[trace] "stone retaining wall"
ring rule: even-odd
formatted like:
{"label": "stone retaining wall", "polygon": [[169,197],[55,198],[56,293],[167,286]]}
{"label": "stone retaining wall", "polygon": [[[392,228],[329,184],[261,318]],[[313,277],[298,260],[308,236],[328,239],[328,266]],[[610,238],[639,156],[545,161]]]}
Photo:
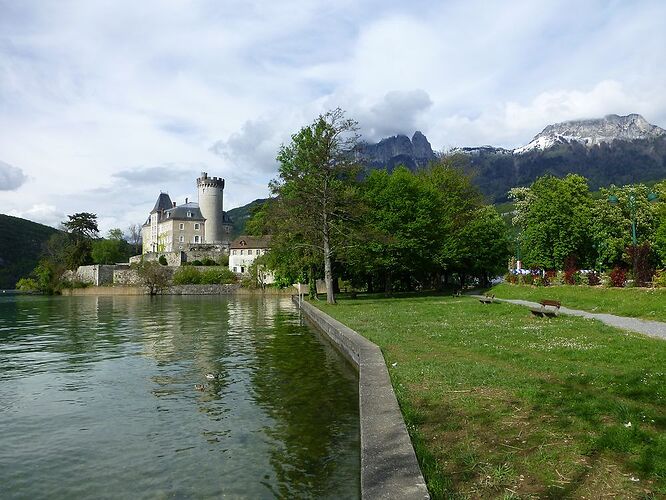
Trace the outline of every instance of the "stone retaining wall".
{"label": "stone retaining wall", "polygon": [[[301,309],[306,317],[336,345],[343,354],[359,369],[359,402],[361,445],[361,494],[363,499],[422,499],[430,497],[418,464],[408,433],[393,390],[383,356],[379,347],[346,326],[305,301],[301,305]],[[293,300],[298,306],[298,298],[294,295]]]}

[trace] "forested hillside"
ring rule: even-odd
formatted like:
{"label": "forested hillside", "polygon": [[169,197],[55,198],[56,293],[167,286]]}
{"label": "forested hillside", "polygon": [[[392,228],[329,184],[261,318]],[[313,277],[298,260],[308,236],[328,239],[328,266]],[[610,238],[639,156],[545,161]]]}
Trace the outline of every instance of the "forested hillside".
{"label": "forested hillside", "polygon": [[57,230],[51,227],[8,215],[0,214],[0,232],[3,236],[0,240],[0,289],[13,289],[18,279],[30,273],[37,263],[44,244]]}

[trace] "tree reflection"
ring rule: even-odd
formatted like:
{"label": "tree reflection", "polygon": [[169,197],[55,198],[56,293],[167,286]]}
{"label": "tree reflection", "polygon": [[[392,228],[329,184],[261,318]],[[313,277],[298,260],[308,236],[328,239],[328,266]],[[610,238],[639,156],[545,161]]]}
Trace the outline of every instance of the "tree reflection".
{"label": "tree reflection", "polygon": [[[358,472],[359,452],[358,396],[356,375],[352,368],[342,363],[337,353],[317,339],[314,333],[304,327],[295,325],[293,314],[281,312],[276,315],[274,329],[262,338],[255,338],[255,354],[258,360],[253,376],[253,388],[255,400],[276,422],[273,426],[265,429],[265,433],[275,441],[270,460],[277,479],[277,486],[264,483],[277,496],[283,498],[323,497],[333,491],[340,492],[341,484],[335,479],[349,463],[345,463],[345,457],[350,457],[349,442],[356,450],[350,455],[358,461],[351,466]],[[352,496],[358,493],[358,483],[352,485]]]}

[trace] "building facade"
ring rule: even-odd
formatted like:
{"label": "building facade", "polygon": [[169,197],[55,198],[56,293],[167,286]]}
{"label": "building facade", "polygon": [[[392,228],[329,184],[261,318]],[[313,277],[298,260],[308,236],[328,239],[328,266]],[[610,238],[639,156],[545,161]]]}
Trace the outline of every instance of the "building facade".
{"label": "building facade", "polygon": [[[247,274],[251,266],[256,258],[268,252],[270,247],[270,240],[267,238],[263,238],[248,236],[242,236],[232,242],[230,246],[229,263],[229,269],[235,273],[240,274]],[[263,282],[267,284],[273,282],[273,275],[267,275]]]}
{"label": "building facade", "polygon": [[160,194],[146,222],[142,227],[143,253],[163,253],[185,251],[193,247],[204,245],[214,245],[223,250],[229,250],[232,222],[223,210],[223,198],[224,180],[216,177],[209,178],[206,172],[202,172],[201,177],[197,179],[199,203],[190,202],[186,199],[184,204],[177,205],[166,192]]}

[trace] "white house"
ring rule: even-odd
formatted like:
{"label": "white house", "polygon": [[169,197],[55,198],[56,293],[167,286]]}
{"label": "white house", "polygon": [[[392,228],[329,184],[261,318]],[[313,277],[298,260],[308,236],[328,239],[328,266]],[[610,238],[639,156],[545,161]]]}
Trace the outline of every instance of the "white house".
{"label": "white house", "polygon": [[[244,274],[248,273],[250,267],[256,258],[268,252],[270,245],[270,239],[266,237],[241,236],[230,244],[229,264],[229,269],[235,273],[240,274]],[[266,274],[264,281],[265,284],[273,283],[274,279],[272,275]]]}

